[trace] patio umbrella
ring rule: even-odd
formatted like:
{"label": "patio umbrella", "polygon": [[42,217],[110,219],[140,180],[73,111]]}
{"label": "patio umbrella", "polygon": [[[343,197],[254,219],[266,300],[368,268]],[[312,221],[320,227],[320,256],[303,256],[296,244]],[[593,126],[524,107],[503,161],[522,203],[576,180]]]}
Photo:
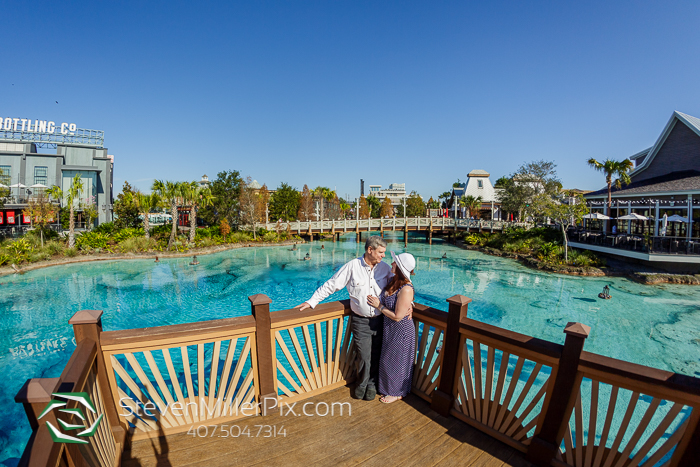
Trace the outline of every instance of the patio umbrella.
{"label": "patio umbrella", "polygon": [[15,184],[11,185],[10,184],[10,188],[26,188],[26,186],[20,183]]}
{"label": "patio umbrella", "polygon": [[668,219],[667,213],[666,215],[665,213],[662,219],[662,227],[660,232],[660,236],[665,236],[666,234]]}
{"label": "patio umbrella", "polygon": [[[667,218],[668,221],[671,222],[679,222],[688,223],[688,219],[684,217],[675,214]],[[666,221],[666,217],[665,215],[664,218]]]}
{"label": "patio umbrella", "polygon": [[1,183],[0,184],[0,188],[8,188],[8,186]]}
{"label": "patio umbrella", "polygon": [[632,213],[627,215],[616,218],[619,220],[648,220],[648,218],[644,216],[634,213]]}
{"label": "patio umbrella", "polygon": [[590,213],[583,216],[584,219],[590,219],[607,220],[611,219],[611,218],[603,214],[597,213]]}
{"label": "patio umbrella", "polygon": [[35,184],[30,187],[31,188],[48,188],[48,186],[41,184],[37,183],[39,184]]}

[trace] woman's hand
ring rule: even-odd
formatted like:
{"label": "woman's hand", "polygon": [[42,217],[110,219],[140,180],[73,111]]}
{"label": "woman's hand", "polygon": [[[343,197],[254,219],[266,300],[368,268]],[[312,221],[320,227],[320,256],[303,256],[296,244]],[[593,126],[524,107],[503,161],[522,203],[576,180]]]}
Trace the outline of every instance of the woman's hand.
{"label": "woman's hand", "polygon": [[371,306],[375,308],[379,308],[380,304],[380,301],[378,297],[372,295],[368,295],[367,298],[367,303]]}

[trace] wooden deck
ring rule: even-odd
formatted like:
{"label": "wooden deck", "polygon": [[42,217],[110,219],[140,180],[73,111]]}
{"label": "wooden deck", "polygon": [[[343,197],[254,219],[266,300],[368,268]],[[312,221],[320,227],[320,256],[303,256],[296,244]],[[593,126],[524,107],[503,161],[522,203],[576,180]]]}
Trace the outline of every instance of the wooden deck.
{"label": "wooden deck", "polygon": [[[134,442],[131,450],[123,453],[122,466],[186,466],[311,465],[452,466],[530,466],[521,453],[452,417],[443,417],[431,410],[428,403],[414,395],[390,405],[381,404],[378,398],[371,402],[351,400],[348,387],[343,387],[297,403],[294,411],[300,415],[303,402],[321,403],[351,402],[352,414],[332,417],[281,416],[278,411],[266,417],[252,417],[229,423],[250,427],[251,437],[227,438],[210,437],[201,438],[183,433],[170,435],[164,438],[147,439]],[[261,424],[285,427],[286,437],[269,438],[255,437],[259,429],[254,427]],[[313,413],[313,406],[309,406],[309,411]],[[323,414],[323,406],[318,410]]]}

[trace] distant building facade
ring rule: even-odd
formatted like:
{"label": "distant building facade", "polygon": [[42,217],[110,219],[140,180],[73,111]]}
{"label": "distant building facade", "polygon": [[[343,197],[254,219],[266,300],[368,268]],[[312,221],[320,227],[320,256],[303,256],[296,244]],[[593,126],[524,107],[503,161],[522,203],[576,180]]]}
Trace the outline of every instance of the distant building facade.
{"label": "distant building facade", "polygon": [[[468,210],[457,203],[462,197],[472,196],[475,198],[481,197],[481,207],[478,214],[478,218],[489,220],[501,220],[501,207],[498,195],[499,190],[495,188],[490,180],[490,174],[483,170],[478,169],[470,171],[467,175],[467,181],[459,186],[452,188],[451,195],[447,202],[447,206],[451,217],[455,217],[455,207],[457,210],[457,217],[462,218],[468,216]],[[476,217],[476,213],[472,213],[472,217]]]}
{"label": "distant building facade", "polygon": [[[78,218],[86,205],[93,204],[98,211],[97,224],[113,221],[113,157],[104,146],[104,132],[77,128],[76,124],[56,124],[52,122],[24,119],[0,118],[0,183],[9,189],[9,195],[4,201],[4,207],[0,212],[2,216],[0,228],[10,228],[28,226],[31,220],[20,215],[32,198],[41,195],[48,187],[57,186],[67,193],[76,174],[80,175],[83,191],[75,201]],[[67,206],[65,197],[61,201],[61,206]],[[56,150],[51,154],[47,149]]]}
{"label": "distant building facade", "polygon": [[402,206],[406,197],[406,192],[405,183],[391,183],[388,189],[382,189],[382,185],[369,185],[369,191],[368,196],[373,196],[377,198],[382,202],[387,196],[394,207]]}

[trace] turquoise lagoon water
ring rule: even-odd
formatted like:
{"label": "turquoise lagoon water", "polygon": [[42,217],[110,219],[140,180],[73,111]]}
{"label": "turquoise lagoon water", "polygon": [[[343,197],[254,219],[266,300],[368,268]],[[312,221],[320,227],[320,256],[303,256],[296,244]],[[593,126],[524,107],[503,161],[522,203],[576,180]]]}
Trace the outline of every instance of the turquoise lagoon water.
{"label": "turquoise lagoon water", "polygon": [[[68,319],[80,309],[102,309],[104,330],[114,330],[174,324],[250,314],[249,294],[264,293],[272,299],[271,310],[287,309],[302,302],[343,264],[363,252],[353,237],[338,243],[331,242],[304,244],[293,252],[286,247],[240,249],[199,257],[200,265],[189,266],[190,259],[141,260],[85,263],[47,268],[18,275],[0,277],[1,359],[0,463],[15,465],[31,432],[23,411],[12,399],[26,379],[33,377],[58,377],[75,347]],[[477,320],[558,343],[564,343],[563,327],[570,321],[582,322],[593,328],[584,349],[600,354],[694,376],[700,375],[700,288],[670,285],[643,286],[621,278],[587,278],[547,274],[526,268],[514,261],[456,248],[436,240],[431,246],[422,241],[411,242],[406,249],[417,258],[416,302],[447,310],[446,298],[459,293],[470,297],[469,316]],[[613,300],[603,301],[596,297],[604,285],[610,285]],[[391,251],[404,252],[403,241],[389,238]],[[329,300],[348,298],[344,289]],[[309,251],[312,261],[298,261]]]}

